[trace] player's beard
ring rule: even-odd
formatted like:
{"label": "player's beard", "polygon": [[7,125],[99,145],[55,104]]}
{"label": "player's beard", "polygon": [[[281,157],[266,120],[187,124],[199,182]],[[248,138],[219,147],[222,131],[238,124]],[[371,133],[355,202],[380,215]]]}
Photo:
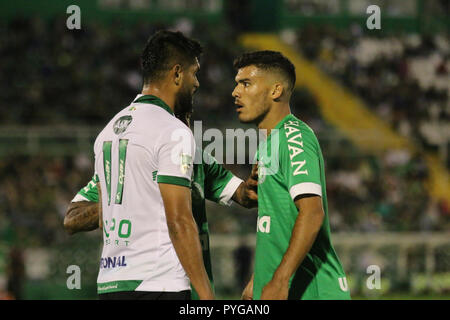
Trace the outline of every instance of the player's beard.
{"label": "player's beard", "polygon": [[192,113],[190,112],[186,112],[188,113],[180,114],[176,115],[176,117],[184,123],[187,127],[191,128],[190,125],[190,120]]}
{"label": "player's beard", "polygon": [[252,102],[252,107],[247,107],[246,114],[242,115],[239,115],[239,119],[241,123],[245,123],[247,124],[251,123],[256,125],[256,126],[260,125],[258,124],[263,121],[270,109],[270,103],[267,101],[263,99],[259,99],[259,100],[253,103]]}
{"label": "player's beard", "polygon": [[186,88],[183,90],[181,90],[177,93],[174,107],[174,111],[175,115],[179,118],[183,118],[187,113],[192,113],[193,111],[193,96],[190,91]]}

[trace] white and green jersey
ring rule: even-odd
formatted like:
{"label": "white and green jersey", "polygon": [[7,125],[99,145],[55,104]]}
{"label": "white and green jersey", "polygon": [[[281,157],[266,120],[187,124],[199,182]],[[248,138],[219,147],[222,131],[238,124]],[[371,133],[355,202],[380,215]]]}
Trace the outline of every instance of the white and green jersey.
{"label": "white and green jersey", "polygon": [[[193,215],[198,227],[203,253],[203,258],[205,267],[212,285],[214,287],[210,252],[209,247],[209,229],[207,220],[205,199],[210,200],[225,205],[230,205],[232,197],[238,187],[243,181],[235,176],[218,163],[211,155],[205,153],[203,158],[199,161],[195,161],[194,166],[194,175],[192,185],[192,209]],[[97,187],[98,177],[95,173],[91,180],[85,187],[81,188],[72,201],[73,202],[83,201],[98,202],[98,191]],[[198,299],[198,295],[192,287],[192,299]],[[200,156],[201,152],[200,153],[197,148],[196,157]],[[207,158],[207,162],[202,160]]]}
{"label": "white and green jersey", "polygon": [[325,216],[322,226],[311,249],[295,273],[290,280],[289,299],[349,299],[350,297],[344,271],[331,242],[326,190],[324,163],[320,147],[313,130],[303,122],[290,114],[283,119],[271,132],[267,139],[259,145],[257,156],[258,164],[258,214],[253,295],[254,299],[259,299],[265,285],[269,282],[288,248],[293,228],[297,218],[298,210],[294,201],[297,196],[308,194],[321,196]]}
{"label": "white and green jersey", "polygon": [[159,98],[149,95],[138,95],[133,103],[121,111],[109,122],[96,139],[94,147],[95,157],[95,170],[99,178],[102,194],[103,239],[104,243],[97,282],[99,294],[120,291],[169,291],[174,292],[190,289],[189,279],[179,260],[169,236],[164,206],[158,183],[166,183],[190,187],[192,182],[193,164],[195,153],[195,143],[192,133],[188,127],[175,117],[171,109]]}
{"label": "white and green jersey", "polygon": [[94,175],[87,185],[81,189],[79,191],[72,200],[71,202],[87,201],[90,202],[98,202],[98,192],[97,185],[96,185],[99,181],[97,173],[94,174]]}

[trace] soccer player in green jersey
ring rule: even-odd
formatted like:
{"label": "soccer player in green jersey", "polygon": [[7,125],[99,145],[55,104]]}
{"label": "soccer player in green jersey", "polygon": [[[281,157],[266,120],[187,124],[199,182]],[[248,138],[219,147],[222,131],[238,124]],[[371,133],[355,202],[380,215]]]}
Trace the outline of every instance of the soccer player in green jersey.
{"label": "soccer player in green jersey", "polygon": [[351,299],[343,269],[331,242],[325,182],[324,162],[318,141],[312,129],[303,122],[291,114],[289,103],[296,79],[294,65],[279,52],[269,51],[260,51],[244,54],[233,62],[237,73],[235,80],[237,84],[232,94],[235,99],[239,120],[244,123],[255,123],[259,129],[267,130],[266,140],[259,145],[257,155],[258,167],[258,209],[257,238],[253,278],[244,290],[243,299]]}
{"label": "soccer player in green jersey", "polygon": [[[230,197],[237,203],[247,208],[255,207],[257,204],[256,183],[256,171],[253,170],[249,178],[245,182],[241,182],[237,188],[235,185],[241,181],[218,163],[211,155],[205,153],[202,159],[194,162],[193,175],[193,182],[191,187],[192,205],[192,211],[199,232],[199,236],[203,251],[203,259],[205,268],[213,288],[214,286],[209,245],[209,231],[206,213],[206,206],[205,199],[226,205],[230,203]],[[98,205],[99,195],[97,187],[98,179],[97,175],[94,175],[91,181],[83,188],[79,191],[69,206],[64,221],[64,227],[69,234],[73,234],[79,232],[95,230],[99,227],[99,207]],[[176,116],[189,126],[190,113],[185,116]],[[191,297],[194,301],[199,299],[198,294],[192,286]],[[201,156],[201,151],[195,155]]]}

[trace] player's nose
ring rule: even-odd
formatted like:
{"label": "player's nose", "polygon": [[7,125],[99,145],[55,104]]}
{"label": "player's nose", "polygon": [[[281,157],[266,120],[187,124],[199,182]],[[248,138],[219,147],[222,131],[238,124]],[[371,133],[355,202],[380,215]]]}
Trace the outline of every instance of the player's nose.
{"label": "player's nose", "polygon": [[236,98],[239,96],[238,93],[237,87],[238,89],[237,85],[232,92],[232,97]]}
{"label": "player's nose", "polygon": [[194,90],[193,88],[195,94],[199,88],[199,83],[197,79],[196,82],[194,84]]}

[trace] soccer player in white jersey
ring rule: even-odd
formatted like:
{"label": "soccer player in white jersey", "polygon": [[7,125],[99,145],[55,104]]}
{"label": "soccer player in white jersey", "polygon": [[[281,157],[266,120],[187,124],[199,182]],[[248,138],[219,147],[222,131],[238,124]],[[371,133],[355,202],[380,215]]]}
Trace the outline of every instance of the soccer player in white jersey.
{"label": "soccer player in white jersey", "polygon": [[198,59],[202,50],[200,44],[179,32],[159,31],[149,39],[142,53],[143,89],[133,102],[113,117],[97,138],[94,145],[95,159],[95,169],[98,175],[101,199],[104,244],[97,283],[100,299],[142,297],[153,299],[190,299],[190,282],[201,299],[213,299],[214,295],[204,265],[197,227],[192,214],[190,189],[195,146],[194,138],[188,127],[175,117],[174,113],[183,113],[192,110],[192,96],[199,86],[196,74],[199,69]]}
{"label": "soccer player in white jersey", "polygon": [[[253,169],[251,174],[247,180],[243,181],[224,168],[215,161],[203,161],[202,152],[200,152],[195,155],[201,157],[200,162],[194,162],[194,174],[192,188],[192,209],[195,220],[197,224],[202,245],[204,264],[212,286],[214,287],[214,283],[212,271],[212,264],[209,243],[209,230],[206,212],[206,199],[225,205],[231,205],[231,199],[242,206],[248,208],[253,207],[257,205],[257,196],[256,191],[257,183],[256,178],[257,174],[256,165]],[[80,189],[68,207],[64,221],[64,228],[70,234],[94,230],[99,228],[99,219],[98,192],[97,185],[98,177],[95,173],[92,179],[85,187]],[[189,127],[189,122],[190,114],[177,116]],[[191,290],[191,300],[198,300],[198,296],[195,290]],[[203,153],[209,160],[214,159],[209,154]]]}

